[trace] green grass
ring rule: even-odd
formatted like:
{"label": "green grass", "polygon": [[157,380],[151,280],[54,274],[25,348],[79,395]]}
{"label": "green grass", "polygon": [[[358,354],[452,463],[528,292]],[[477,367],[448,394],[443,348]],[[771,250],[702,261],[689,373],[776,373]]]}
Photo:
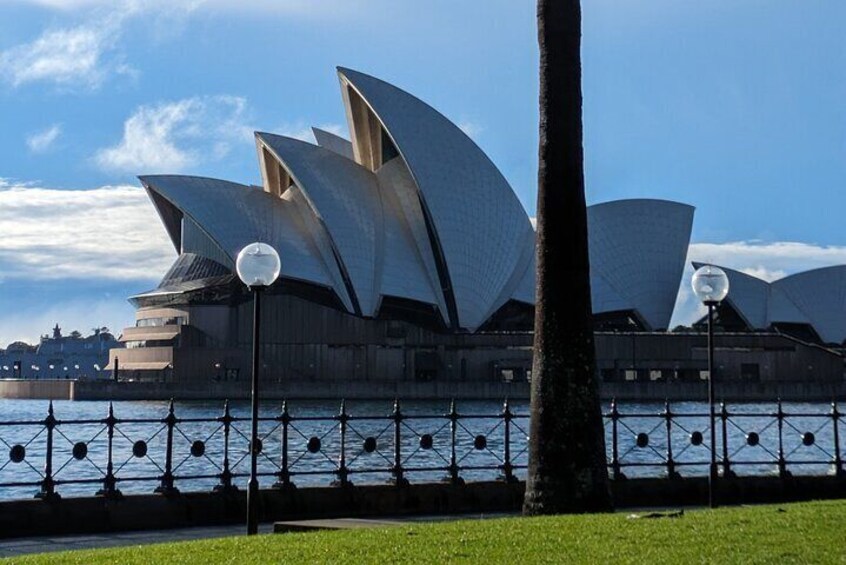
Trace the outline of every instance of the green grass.
{"label": "green grass", "polygon": [[846,500],[785,505],[745,507],[690,511],[678,518],[628,519],[626,511],[616,514],[503,519],[404,525],[390,528],[234,537],[211,540],[36,555],[14,559],[22,564],[97,563],[194,563],[206,565],[217,563],[340,563],[453,563],[509,564],[577,562],[584,563],[724,563],[846,563]]}

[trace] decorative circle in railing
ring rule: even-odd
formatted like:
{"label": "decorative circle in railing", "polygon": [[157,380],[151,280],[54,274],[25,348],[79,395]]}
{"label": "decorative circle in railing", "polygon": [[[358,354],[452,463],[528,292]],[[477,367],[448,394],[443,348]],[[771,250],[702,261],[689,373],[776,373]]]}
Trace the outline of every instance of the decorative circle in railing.
{"label": "decorative circle in railing", "polygon": [[695,446],[700,446],[703,442],[703,433],[699,431],[695,431],[690,434],[690,443]]}
{"label": "decorative circle in railing", "polygon": [[377,447],[377,441],[375,437],[370,436],[365,439],[363,446],[364,452],[371,453],[375,451]]}
{"label": "decorative circle in railing", "polygon": [[814,445],[815,441],[815,437],[814,433],[810,432],[805,432],[802,436],[802,441],[803,445],[807,446],[811,446]]}
{"label": "decorative circle in railing", "polygon": [[[262,453],[263,449],[263,443],[261,439],[260,438],[256,438],[256,449],[257,449],[256,453],[258,454]],[[252,448],[252,446],[251,442],[248,442],[248,454]]]}
{"label": "decorative circle in railing", "polygon": [[200,440],[195,440],[191,445],[190,451],[192,456],[196,458],[204,456],[205,450],[205,446],[204,442]]}
{"label": "decorative circle in railing", "polygon": [[480,434],[474,438],[474,448],[477,450],[484,450],[487,446],[487,440],[485,436]]}
{"label": "decorative circle in railing", "polygon": [[319,437],[313,436],[308,440],[307,447],[308,451],[312,453],[316,453],[320,451],[322,443]]}
{"label": "decorative circle in railing", "polygon": [[637,447],[642,448],[646,448],[649,444],[649,434],[642,432],[637,434],[636,439],[636,443]]}
{"label": "decorative circle in railing", "polygon": [[430,450],[433,446],[433,438],[431,434],[425,434],[420,437],[419,442],[420,447],[425,450]]}
{"label": "decorative circle in railing", "polygon": [[148,449],[146,442],[142,440],[138,440],[133,444],[132,451],[133,455],[137,458],[142,458],[146,456]]}
{"label": "decorative circle in railing", "polygon": [[88,448],[86,442],[78,442],[74,444],[72,451],[73,458],[77,460],[82,460],[86,458],[88,452]]}
{"label": "decorative circle in railing", "polygon": [[9,459],[14,463],[19,463],[24,461],[26,454],[26,450],[24,446],[19,444],[16,444],[10,449],[9,454]]}
{"label": "decorative circle in railing", "polygon": [[751,432],[746,435],[746,441],[749,446],[753,446],[753,447],[758,445],[760,440],[759,435],[755,432]]}

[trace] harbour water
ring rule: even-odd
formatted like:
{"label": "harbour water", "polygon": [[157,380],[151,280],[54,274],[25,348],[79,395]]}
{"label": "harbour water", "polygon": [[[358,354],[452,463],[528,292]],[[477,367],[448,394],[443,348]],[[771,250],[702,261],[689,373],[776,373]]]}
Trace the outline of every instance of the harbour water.
{"label": "harbour water", "polygon": [[[357,401],[345,403],[345,424],[339,422],[340,402],[298,401],[287,404],[290,421],[284,425],[282,402],[268,401],[262,405],[260,470],[262,487],[281,481],[285,469],[296,486],[328,485],[339,480],[341,466],[348,471],[348,480],[356,484],[383,483],[394,479],[399,460],[405,478],[414,483],[448,479],[451,462],[458,467],[454,472],[466,481],[502,479],[511,464],[515,478],[523,478],[527,462],[528,402],[520,401],[508,405],[513,417],[504,418],[502,401],[461,401],[454,407],[457,417],[450,419],[450,402],[416,401],[400,404],[401,419],[393,416],[393,404],[385,401]],[[236,401],[229,406],[232,419],[226,426],[222,402],[175,402],[172,425],[168,426],[168,402],[122,401],[113,403],[114,423],[108,425],[109,403],[100,401],[53,402],[55,424],[52,431],[51,470],[55,491],[65,497],[94,495],[107,484],[110,443],[115,487],[124,494],[149,493],[161,486],[169,467],[176,487],[184,492],[210,490],[221,484],[225,469],[232,473],[232,484],[243,489],[249,468],[249,403]],[[738,475],[778,474],[781,455],[790,474],[832,474],[834,460],[846,451],[846,418],[832,416],[832,405],[820,403],[783,403],[781,418],[776,403],[730,404],[725,422],[726,440],[722,438],[723,418],[717,420],[717,452]],[[711,446],[706,403],[680,402],[671,404],[669,417],[663,403],[619,404],[617,418],[610,417],[610,405],[604,404],[607,458],[620,464],[617,470],[629,477],[667,476],[671,470],[683,476],[706,475]],[[47,402],[40,400],[0,400],[0,500],[30,498],[43,489],[48,449]],[[840,444],[835,448],[835,425]],[[168,435],[171,445],[168,468]]]}

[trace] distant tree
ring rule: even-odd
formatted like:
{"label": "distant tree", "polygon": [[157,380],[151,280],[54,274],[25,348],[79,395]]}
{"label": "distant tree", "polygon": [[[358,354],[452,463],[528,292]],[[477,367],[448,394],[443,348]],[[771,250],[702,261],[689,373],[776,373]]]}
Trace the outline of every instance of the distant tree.
{"label": "distant tree", "polygon": [[603,427],[595,366],[583,165],[581,67],[581,12],[579,0],[538,0],[537,13],[540,54],[540,125],[537,218],[537,286],[531,402],[529,465],[524,506],[524,514],[606,511],[612,508],[607,475]]}
{"label": "distant tree", "polygon": [[77,330],[73,330],[70,334],[70,338],[74,339],[78,339],[82,338],[82,334]]}

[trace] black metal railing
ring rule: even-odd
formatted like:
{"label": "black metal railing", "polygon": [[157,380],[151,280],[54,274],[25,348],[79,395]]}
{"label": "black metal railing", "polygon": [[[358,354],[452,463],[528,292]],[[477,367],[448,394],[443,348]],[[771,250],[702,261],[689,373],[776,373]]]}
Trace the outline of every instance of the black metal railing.
{"label": "black metal railing", "polygon": [[[418,406],[407,413],[397,400],[388,414],[356,414],[342,401],[336,414],[294,415],[285,402],[278,413],[259,418],[259,475],[276,488],[319,485],[345,486],[389,481],[400,486],[412,482],[448,481],[457,485],[467,480],[518,480],[527,464],[529,414],[513,412],[508,400],[497,413],[461,413],[453,401],[445,413],[421,413]],[[227,401],[217,417],[179,417],[172,401],[161,418],[121,418],[111,403],[104,419],[59,420],[51,402],[43,420],[0,421],[0,449],[8,449],[8,457],[0,465],[0,499],[36,497],[55,501],[60,494],[120,497],[123,493],[152,491],[171,496],[181,489],[231,491],[249,474],[249,417],[234,416]],[[819,410],[785,411],[780,401],[774,410],[731,410],[721,403],[717,417],[718,462],[723,476],[750,475],[777,475],[785,478],[795,473],[844,476],[842,415],[835,404]],[[707,410],[676,410],[667,402],[661,410],[628,412],[614,401],[604,415],[610,476],[616,481],[631,477],[671,477],[707,475],[710,458]]]}
{"label": "black metal railing", "polygon": [[[716,460],[722,477],[736,477],[738,468],[744,469],[746,475],[776,475],[785,478],[795,473],[844,476],[842,428],[844,416],[833,402],[829,409],[785,411],[781,401],[776,401],[775,410],[732,410],[723,402],[716,409]],[[610,411],[605,414],[609,466],[612,478],[619,480],[631,476],[654,476],[658,473],[669,478],[680,478],[684,469],[687,474],[707,475],[711,448],[708,442],[710,428],[708,411],[675,412],[667,401],[660,412],[621,412],[616,402],[612,401]]]}

